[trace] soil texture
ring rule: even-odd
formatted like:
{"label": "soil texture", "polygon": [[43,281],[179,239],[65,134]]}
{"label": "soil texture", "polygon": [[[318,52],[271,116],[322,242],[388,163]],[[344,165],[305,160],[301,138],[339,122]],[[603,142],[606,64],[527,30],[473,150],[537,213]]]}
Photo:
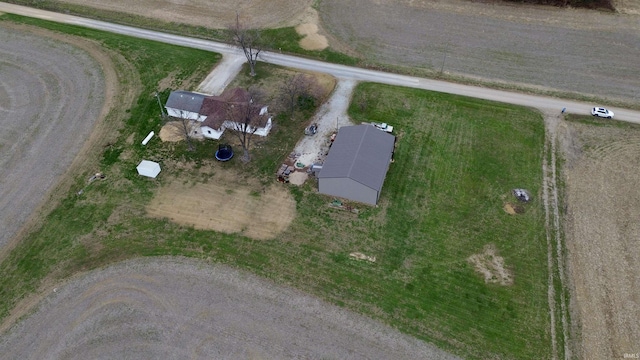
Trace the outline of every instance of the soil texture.
{"label": "soil texture", "polygon": [[429,345],[367,318],[325,303],[317,299],[224,266],[184,258],[155,258],[128,261],[75,277],[51,292],[42,302],[35,313],[0,339],[0,353],[7,359],[289,359],[457,359]]}
{"label": "soil texture", "polygon": [[109,60],[103,56],[100,63],[88,50],[95,52],[87,42],[70,38],[56,39],[35,34],[27,28],[0,24],[0,66],[2,73],[0,77],[0,117],[2,124],[0,139],[0,246],[6,245],[47,197],[49,193],[67,171],[85,143],[89,138],[102,113],[105,103],[106,92],[105,73],[110,74],[110,92],[117,80],[112,72],[103,70],[103,66],[110,67]]}

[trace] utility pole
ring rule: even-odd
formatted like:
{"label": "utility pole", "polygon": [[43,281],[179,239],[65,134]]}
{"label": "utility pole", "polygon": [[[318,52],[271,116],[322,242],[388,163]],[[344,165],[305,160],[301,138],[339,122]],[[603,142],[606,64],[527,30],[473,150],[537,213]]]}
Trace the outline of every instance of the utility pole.
{"label": "utility pole", "polygon": [[159,97],[159,93],[157,92],[156,91],[155,96],[156,98],[161,111],[161,115],[163,120],[166,119],[166,115],[163,108]]}

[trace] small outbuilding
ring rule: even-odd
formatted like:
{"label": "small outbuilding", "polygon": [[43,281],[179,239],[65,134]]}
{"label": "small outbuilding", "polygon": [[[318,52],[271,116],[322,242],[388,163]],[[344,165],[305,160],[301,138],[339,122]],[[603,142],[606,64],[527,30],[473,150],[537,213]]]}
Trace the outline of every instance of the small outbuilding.
{"label": "small outbuilding", "polygon": [[155,162],[146,160],[142,160],[138,166],[137,167],[138,174],[144,176],[152,178],[156,178],[159,173],[160,173],[161,169],[159,164]]}
{"label": "small outbuilding", "polygon": [[319,192],[323,194],[334,196],[373,205],[377,204],[382,188],[393,154],[395,142],[395,137],[368,124],[349,126],[340,128],[327,157],[318,174]]}

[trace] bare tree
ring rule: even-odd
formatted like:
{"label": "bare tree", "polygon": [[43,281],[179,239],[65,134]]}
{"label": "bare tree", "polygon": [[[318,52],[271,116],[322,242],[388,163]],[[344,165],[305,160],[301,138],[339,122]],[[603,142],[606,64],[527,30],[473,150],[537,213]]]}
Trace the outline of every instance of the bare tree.
{"label": "bare tree", "polygon": [[184,110],[180,110],[180,120],[182,124],[183,133],[185,137],[187,143],[188,149],[188,151],[195,151],[195,145],[192,141],[191,136],[191,125],[193,120],[189,118],[187,112]]}
{"label": "bare tree", "polygon": [[237,137],[243,149],[243,154],[242,161],[248,162],[251,160],[249,151],[251,139],[257,130],[264,125],[268,119],[268,115],[263,110],[263,106],[259,105],[264,96],[262,92],[255,88],[249,88],[246,93],[243,101],[228,103],[227,112],[228,122],[227,127],[233,130]]}
{"label": "bare tree", "polygon": [[228,28],[230,36],[230,41],[235,45],[241,47],[247,59],[250,66],[250,75],[255,77],[255,67],[259,54],[263,48],[263,44],[261,43],[260,32],[256,29],[249,29],[239,22],[239,14],[236,12],[236,20],[235,24],[229,26]]}
{"label": "bare tree", "polygon": [[289,78],[280,86],[280,101],[283,107],[293,115],[296,105],[300,104],[301,99],[311,98],[315,101],[320,101],[323,94],[323,91],[314,76],[303,74],[297,74]]}

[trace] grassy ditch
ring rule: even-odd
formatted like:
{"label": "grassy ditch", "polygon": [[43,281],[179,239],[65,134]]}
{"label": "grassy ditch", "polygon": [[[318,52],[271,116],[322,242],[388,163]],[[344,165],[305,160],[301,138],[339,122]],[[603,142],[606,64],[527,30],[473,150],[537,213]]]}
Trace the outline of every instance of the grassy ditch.
{"label": "grassy ditch", "polygon": [[[78,28],[27,19],[20,20],[52,29],[93,38],[126,57],[138,69],[145,88],[123,124],[118,140],[97,159],[108,179],[91,184],[80,196],[71,191],[29,236],[0,264],[0,317],[5,318],[17,300],[36,290],[44,280],[54,281],[72,274],[138,256],[175,255],[198,257],[243,268],[282,284],[287,284],[388,323],[408,333],[469,358],[550,358],[550,342],[548,333],[546,248],[540,178],[544,132],[541,116],[523,108],[437,93],[364,83],[357,87],[349,113],[354,121],[386,121],[397,128],[398,146],[378,207],[358,206],[358,214],[328,207],[332,199],[317,194],[311,180],[303,187],[288,187],[297,202],[297,216],[287,230],[274,240],[260,241],[233,234],[204,231],[145,216],[144,207],[168,176],[180,176],[189,182],[206,181],[200,171],[221,172],[234,168],[245,176],[264,177],[271,163],[278,164],[293,146],[304,126],[301,119],[279,119],[273,134],[254,151],[256,161],[246,166],[237,161],[219,165],[211,160],[215,142],[199,143],[196,152],[187,152],[184,142],[170,144],[153,141],[143,148],[138,141],[128,142],[131,134],[140,139],[160,125],[157,104],[153,94],[159,82],[173,73],[177,81],[205,72],[217,58],[213,54]],[[467,259],[474,254],[483,254],[490,245],[504,260],[504,268],[514,281],[505,285],[486,283]],[[533,195],[533,202],[523,205],[524,214],[510,215],[503,210],[504,202],[515,201],[509,192],[514,188],[527,188]],[[138,177],[134,167],[142,157],[166,164],[157,182]],[[356,250],[377,257],[376,263],[352,261],[347,254]],[[78,185],[87,180],[78,176]]]}

